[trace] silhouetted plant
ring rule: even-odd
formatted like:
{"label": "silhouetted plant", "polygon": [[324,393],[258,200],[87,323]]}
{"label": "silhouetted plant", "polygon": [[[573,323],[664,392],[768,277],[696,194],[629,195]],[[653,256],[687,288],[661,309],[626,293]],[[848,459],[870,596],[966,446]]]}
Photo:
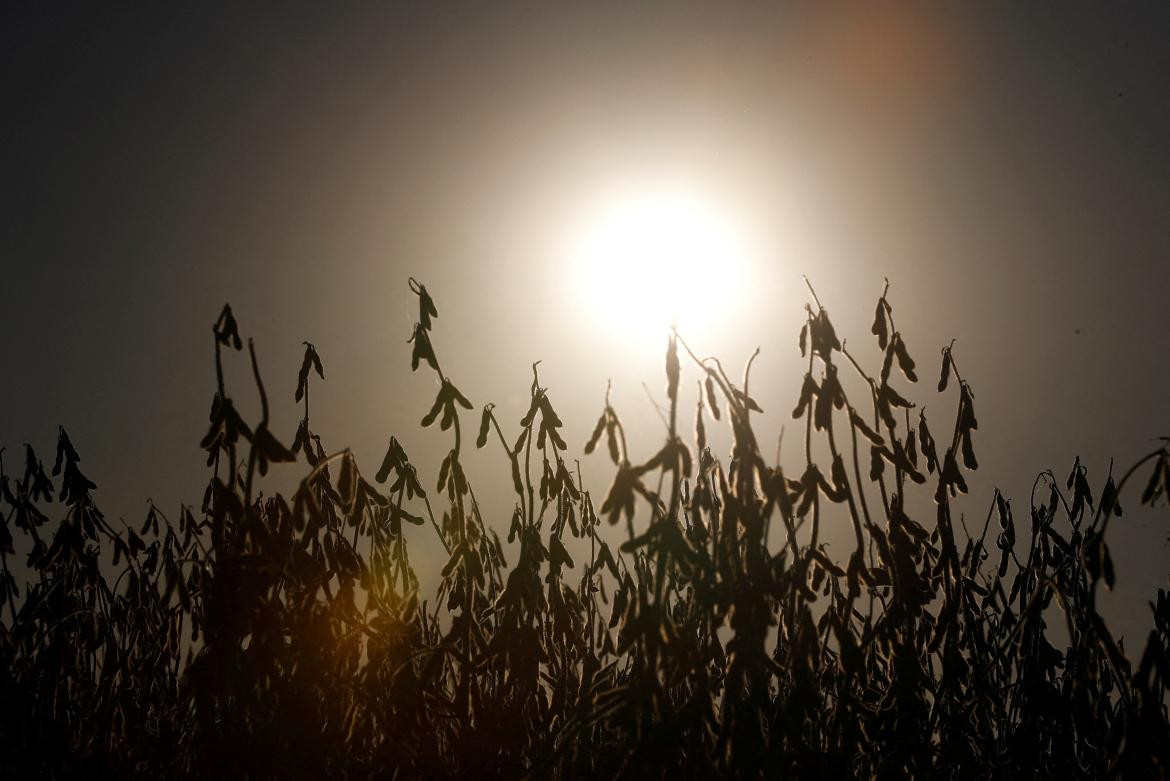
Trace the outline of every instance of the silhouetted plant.
{"label": "silhouetted plant", "polygon": [[[1017,528],[1011,500],[996,491],[978,538],[955,528],[953,505],[974,468],[975,394],[958,369],[953,343],[943,349],[938,391],[955,399],[954,426],[936,443],[924,413],[906,395],[918,372],[884,290],[872,321],[880,359],[871,371],[841,341],[815,292],[797,342],[807,364],[793,416],[803,429],[803,464],[768,464],[755,435],[749,361],[738,379],[672,332],[666,350],[666,439],[646,461],[635,459],[610,396],[583,451],[590,456],[602,442],[616,473],[597,511],[561,432],[563,424],[533,364],[528,411],[511,432],[489,403],[482,408],[475,446],[501,448],[501,480],[516,496],[505,543],[483,516],[464,464],[463,413],[474,406],[440,367],[431,333],[439,312],[425,286],[409,280],[419,304],[411,367],[435,372],[439,392],[422,422],[451,436],[432,493],[395,437],[371,484],[347,449],[328,453],[310,423],[310,388],[325,369],[308,341],[294,397],[304,408],[290,450],[273,434],[255,349],[246,343],[262,413],[251,426],[236,410],[221,366],[245,345],[228,306],[213,327],[217,383],[204,447],[211,476],[199,508],[183,506],[173,521],[151,502],[141,528],[115,528],[96,507],[77,452],[61,429],[51,478],[29,446],[21,478],[1,470],[0,763],[7,775],[527,777],[1094,777],[1166,774],[1170,745],[1166,703],[1170,672],[1170,597],[1158,590],[1150,633],[1135,667],[1099,615],[1097,589],[1114,586],[1115,568],[1104,536],[1134,475],[1150,472],[1141,504],[1158,504],[1170,496],[1170,454],[1165,443],[1094,494],[1078,458],[1065,482],[1046,471],[1035,480],[1026,527]],[[432,527],[448,556],[434,598],[423,600],[402,524]],[[273,465],[303,457],[310,468],[291,497],[260,495],[256,483]],[[678,425],[684,359],[695,371],[699,393],[692,434]],[[823,529],[846,522],[855,546],[845,562],[827,555]],[[707,426],[726,423],[732,442],[726,459],[710,451]],[[602,521],[625,524],[627,541],[614,551],[600,532]],[[53,525],[45,511],[57,488],[62,517]]]}

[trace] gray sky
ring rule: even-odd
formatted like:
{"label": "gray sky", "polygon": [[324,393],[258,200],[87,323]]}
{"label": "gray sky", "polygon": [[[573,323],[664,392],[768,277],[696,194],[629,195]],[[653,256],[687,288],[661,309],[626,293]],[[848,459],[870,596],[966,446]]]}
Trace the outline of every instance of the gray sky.
{"label": "gray sky", "polygon": [[[436,346],[445,369],[475,404],[495,401],[514,427],[522,413],[535,359],[578,448],[600,410],[606,377],[646,456],[656,447],[660,427],[640,383],[662,396],[661,337],[622,339],[591,315],[565,259],[593,204],[616,189],[683,182],[730,212],[757,254],[741,298],[714,303],[722,326],[691,340],[739,367],[757,344],[763,348],[754,383],[769,438],[789,419],[802,372],[796,347],[808,274],[853,349],[878,361],[867,327],[884,276],[890,278],[897,322],[924,375],[916,393],[939,430],[954,410],[934,393],[939,348],[955,337],[959,366],[976,391],[981,469],[963,509],[980,523],[997,484],[1023,508],[1036,471],[1052,467],[1062,479],[1079,453],[1098,487],[1111,455],[1125,466],[1170,432],[1167,295],[1170,290],[1170,12],[1165,4],[942,4],[841,7],[650,4],[308,4],[271,13],[201,4],[186,9],[16,3],[1,26],[6,113],[1,129],[4,370],[0,384],[0,435],[11,472],[27,440],[49,458],[58,422],[69,430],[108,514],[139,520],[149,496],[168,510],[199,499],[205,478],[198,446],[214,386],[210,326],[226,300],[256,343],[277,417],[290,441],[298,418],[291,402],[304,339],[317,344],[328,381],[313,394],[315,427],[333,448],[351,444],[371,474],[393,433],[424,466],[436,463],[446,439],[417,425],[436,389],[429,376],[409,374],[407,338],[416,312],[406,276],[420,277],[437,299]],[[1115,599],[1141,620],[1150,588],[1166,583],[1165,516],[1137,513],[1135,496],[1124,521],[1111,527],[1120,583]],[[482,490],[506,478],[498,461],[471,459]],[[257,406],[238,360],[233,392],[247,410]],[[587,481],[602,490],[609,470],[598,458],[585,461]]]}

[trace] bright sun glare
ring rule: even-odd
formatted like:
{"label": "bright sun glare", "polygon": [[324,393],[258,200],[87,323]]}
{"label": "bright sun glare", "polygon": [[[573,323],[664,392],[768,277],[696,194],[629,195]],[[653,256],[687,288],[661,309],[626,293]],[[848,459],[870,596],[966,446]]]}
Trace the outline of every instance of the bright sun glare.
{"label": "bright sun glare", "polygon": [[687,336],[710,337],[720,322],[733,316],[743,294],[746,253],[741,231],[728,211],[696,194],[680,190],[631,193],[610,199],[586,219],[573,250],[575,294],[595,322],[623,339],[638,341],[659,340],[673,323]]}

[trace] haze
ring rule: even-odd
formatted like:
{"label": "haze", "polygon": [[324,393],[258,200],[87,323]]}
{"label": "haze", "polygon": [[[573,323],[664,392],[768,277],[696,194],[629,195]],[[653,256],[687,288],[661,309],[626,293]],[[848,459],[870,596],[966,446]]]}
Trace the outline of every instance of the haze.
{"label": "haze", "polygon": [[[508,419],[522,416],[534,359],[577,448],[600,410],[607,377],[629,425],[653,443],[659,424],[641,383],[661,397],[664,335],[601,327],[573,271],[573,249],[612,194],[687,190],[734,218],[737,240],[750,248],[749,285],[731,286],[732,312],[687,338],[736,367],[761,346],[753,387],[773,436],[789,418],[801,372],[796,344],[809,277],[850,345],[874,361],[868,320],[887,276],[899,325],[930,386],[940,347],[951,341],[978,398],[980,470],[964,509],[981,520],[996,485],[1024,507],[1036,472],[1050,467],[1063,478],[1078,453],[1098,486],[1111,457],[1126,465],[1170,431],[1166,240],[1170,232],[1170,13],[1165,5],[891,5],[836,12],[807,6],[493,4],[473,5],[304,5],[274,14],[206,6],[130,11],[120,6],[18,4],[1,27],[9,109],[3,123],[4,215],[2,220],[5,366],[0,392],[0,432],[11,472],[25,440],[48,456],[60,422],[69,430],[108,514],[138,520],[149,496],[166,509],[198,501],[205,478],[198,444],[214,387],[210,326],[226,300],[256,343],[280,430],[290,440],[296,424],[292,397],[304,339],[313,341],[325,362],[326,382],[314,391],[314,425],[333,447],[352,445],[366,471],[375,469],[391,433],[429,470],[441,445],[417,427],[435,391],[430,379],[407,372],[414,301],[405,280],[424,280],[439,304],[435,341],[447,370],[477,405],[493,400]],[[1113,602],[1137,612],[1167,573],[1165,523],[1135,510],[1110,529],[1120,576]],[[588,483],[604,488],[609,471],[598,459],[583,461]],[[234,395],[254,405],[239,361]]]}

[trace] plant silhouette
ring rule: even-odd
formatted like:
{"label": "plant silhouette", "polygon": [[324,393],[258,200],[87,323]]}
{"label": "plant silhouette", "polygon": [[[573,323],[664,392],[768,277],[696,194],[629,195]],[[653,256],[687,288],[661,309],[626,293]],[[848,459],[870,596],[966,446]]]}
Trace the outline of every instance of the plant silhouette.
{"label": "plant silhouette", "polygon": [[[1170,599],[1159,589],[1146,644],[1131,657],[1114,638],[1097,608],[1097,594],[1116,580],[1105,530],[1133,499],[1131,481],[1146,479],[1140,504],[1163,504],[1170,493],[1170,454],[1165,443],[1095,493],[1078,458],[1067,480],[1039,474],[1019,528],[1011,500],[996,491],[978,537],[956,528],[954,505],[977,464],[975,394],[959,370],[953,343],[942,349],[937,393],[954,405],[954,424],[938,439],[908,393],[920,370],[895,322],[887,284],[874,312],[875,371],[846,347],[814,292],[797,343],[807,366],[793,413],[804,434],[804,462],[784,468],[766,461],[751,417],[763,411],[750,392],[751,360],[738,378],[671,333],[666,354],[666,441],[644,462],[634,458],[610,394],[583,453],[612,461],[615,478],[597,508],[562,433],[563,423],[533,364],[528,412],[516,423],[483,406],[474,447],[498,449],[514,507],[504,540],[483,515],[465,464],[464,416],[474,406],[441,367],[432,338],[439,312],[425,285],[409,280],[419,304],[411,369],[436,374],[439,392],[420,425],[437,426],[450,443],[434,483],[420,475],[396,437],[371,483],[348,450],[328,452],[310,422],[310,388],[325,377],[321,357],[308,341],[295,393],[304,410],[290,448],[274,433],[253,343],[246,344],[261,409],[259,421],[245,422],[225,384],[223,366],[246,346],[228,306],[213,327],[217,388],[203,445],[211,474],[201,504],[168,517],[152,503],[140,528],[118,528],[100,512],[69,436],[61,429],[51,476],[29,446],[22,475],[0,469],[2,598],[0,606],[0,764],[6,776],[424,777],[428,778],[943,777],[1165,776],[1170,752]],[[402,524],[430,527],[447,553],[436,594],[423,595]],[[274,465],[303,459],[309,470],[291,496],[261,496],[256,483]],[[828,523],[848,524],[854,547],[844,562],[831,559],[823,541]],[[684,369],[700,389],[691,432],[679,424]],[[726,425],[732,442],[726,458],[711,452],[706,429]],[[601,525],[625,524],[626,542],[614,550]]]}

